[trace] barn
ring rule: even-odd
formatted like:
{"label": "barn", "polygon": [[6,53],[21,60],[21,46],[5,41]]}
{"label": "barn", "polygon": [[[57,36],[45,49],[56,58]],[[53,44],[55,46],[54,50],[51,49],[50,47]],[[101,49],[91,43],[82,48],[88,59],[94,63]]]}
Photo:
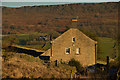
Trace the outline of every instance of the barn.
{"label": "barn", "polygon": [[57,61],[61,60],[66,62],[73,58],[79,61],[82,65],[83,66],[87,66],[94,65],[95,63],[96,56],[97,46],[96,48],[97,42],[93,40],[87,36],[79,30],[75,28],[71,28],[65,32],[61,35],[52,41],[51,42],[51,48],[44,52],[41,56],[49,56],[51,61],[59,60]]}

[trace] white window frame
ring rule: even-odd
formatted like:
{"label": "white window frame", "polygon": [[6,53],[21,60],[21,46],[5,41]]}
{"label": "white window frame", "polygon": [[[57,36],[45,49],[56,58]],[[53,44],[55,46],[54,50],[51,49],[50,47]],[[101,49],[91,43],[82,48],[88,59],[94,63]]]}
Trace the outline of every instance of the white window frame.
{"label": "white window frame", "polygon": [[76,54],[80,54],[80,48],[77,48],[76,50]]}
{"label": "white window frame", "polygon": [[[65,48],[65,54],[66,54],[70,54],[70,48]],[[69,53],[67,51],[67,49],[69,49]]]}

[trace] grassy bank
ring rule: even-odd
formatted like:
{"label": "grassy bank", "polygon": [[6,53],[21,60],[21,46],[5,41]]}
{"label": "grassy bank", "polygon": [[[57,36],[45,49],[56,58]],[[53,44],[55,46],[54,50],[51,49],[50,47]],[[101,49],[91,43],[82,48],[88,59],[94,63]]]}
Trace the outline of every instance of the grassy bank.
{"label": "grassy bank", "polygon": [[115,48],[116,48],[115,44],[115,40],[111,39],[113,38],[102,37],[98,37],[98,59],[106,59],[107,55],[108,56],[111,58],[115,58],[116,54],[115,52],[116,52]]}

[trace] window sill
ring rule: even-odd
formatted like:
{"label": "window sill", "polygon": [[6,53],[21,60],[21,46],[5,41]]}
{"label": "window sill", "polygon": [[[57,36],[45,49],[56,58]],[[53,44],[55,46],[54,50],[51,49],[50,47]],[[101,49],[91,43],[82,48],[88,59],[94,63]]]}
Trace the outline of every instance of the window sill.
{"label": "window sill", "polygon": [[68,55],[71,53],[64,53]]}

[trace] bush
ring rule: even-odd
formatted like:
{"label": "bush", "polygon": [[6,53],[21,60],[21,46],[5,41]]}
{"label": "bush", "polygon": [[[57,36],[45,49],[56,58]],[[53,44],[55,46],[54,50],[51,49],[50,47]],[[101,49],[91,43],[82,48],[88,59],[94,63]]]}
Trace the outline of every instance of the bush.
{"label": "bush", "polygon": [[15,29],[17,27],[13,25],[12,26],[11,24],[10,29]]}
{"label": "bush", "polygon": [[78,74],[83,74],[84,70],[82,66],[79,61],[78,61],[73,58],[69,61],[68,65],[69,64],[71,66],[75,66]]}
{"label": "bush", "polygon": [[55,75],[53,74],[52,73],[51,78],[53,80],[55,80]]}
{"label": "bush", "polygon": [[97,18],[99,16],[96,14],[93,16]]}
{"label": "bush", "polygon": [[113,67],[118,69],[120,66],[120,61],[116,61],[118,60],[114,61],[111,61],[109,64],[109,68],[113,68]]}

